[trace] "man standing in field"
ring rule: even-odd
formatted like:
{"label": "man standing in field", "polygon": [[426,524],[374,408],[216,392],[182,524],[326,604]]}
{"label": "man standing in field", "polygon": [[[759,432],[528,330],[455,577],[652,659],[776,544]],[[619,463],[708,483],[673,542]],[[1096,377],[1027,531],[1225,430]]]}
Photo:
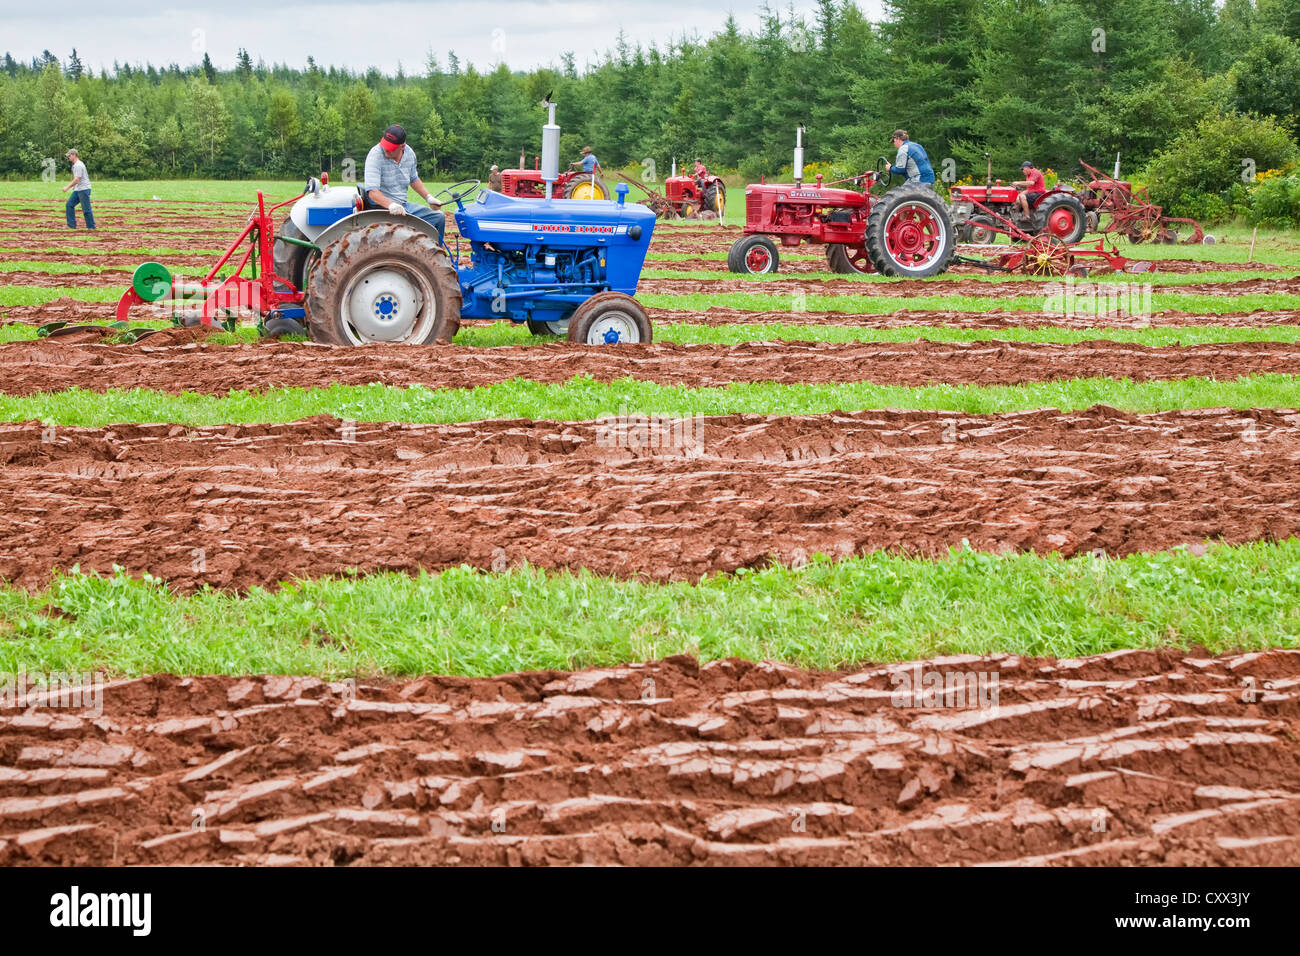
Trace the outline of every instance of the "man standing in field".
{"label": "man standing in field", "polygon": [[892,135],[891,141],[897,152],[894,164],[890,166],[891,174],[905,177],[907,185],[921,184],[933,191],[935,180],[935,175],[927,154],[923,147],[916,143],[910,141],[908,131],[899,128]]}
{"label": "man standing in field", "polygon": [[[406,132],[402,126],[394,124],[387,129],[377,144],[370,149],[365,162],[363,191],[369,205],[385,208],[392,216],[413,215],[435,226],[440,244],[444,242],[445,216],[440,210],[441,204],[433,200],[418,174],[415,152],[406,144]],[[429,209],[407,200],[408,189],[414,189],[428,204]]]}
{"label": "man standing in field", "polygon": [[77,229],[76,214],[76,207],[80,202],[85,220],[85,228],[92,231],[97,229],[91,207],[90,196],[91,186],[85,164],[80,159],[76,148],[68,150],[65,156],[71,163],[71,181],[63,188],[63,192],[72,192],[65,206],[67,228]]}
{"label": "man standing in field", "polygon": [[501,192],[503,183],[502,176],[498,166],[494,164],[491,167],[488,179],[488,190],[492,191]]}
{"label": "man standing in field", "polygon": [[1022,213],[1026,216],[1030,216],[1031,204],[1037,201],[1046,191],[1043,173],[1037,169],[1031,161],[1024,161],[1022,165],[1022,173],[1027,178],[1011,183],[1015,187],[1023,190],[1018,194],[1016,202]]}

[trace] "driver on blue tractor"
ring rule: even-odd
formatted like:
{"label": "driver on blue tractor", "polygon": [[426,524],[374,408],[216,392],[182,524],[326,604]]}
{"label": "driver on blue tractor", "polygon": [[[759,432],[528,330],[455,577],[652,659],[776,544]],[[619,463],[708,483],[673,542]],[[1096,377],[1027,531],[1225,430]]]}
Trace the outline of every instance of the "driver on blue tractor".
{"label": "driver on blue tractor", "polygon": [[[365,208],[386,208],[390,214],[398,216],[411,214],[435,226],[440,244],[444,242],[445,214],[439,211],[441,204],[434,200],[418,175],[415,152],[406,143],[406,132],[402,126],[394,124],[387,129],[377,144],[369,150],[365,163],[363,193]],[[428,208],[407,200],[408,189],[414,189],[428,204]]]}
{"label": "driver on blue tractor", "polygon": [[892,135],[891,141],[897,152],[894,164],[890,166],[891,174],[904,177],[907,184],[920,184],[934,190],[935,175],[927,154],[921,145],[910,141],[908,131],[898,128]]}

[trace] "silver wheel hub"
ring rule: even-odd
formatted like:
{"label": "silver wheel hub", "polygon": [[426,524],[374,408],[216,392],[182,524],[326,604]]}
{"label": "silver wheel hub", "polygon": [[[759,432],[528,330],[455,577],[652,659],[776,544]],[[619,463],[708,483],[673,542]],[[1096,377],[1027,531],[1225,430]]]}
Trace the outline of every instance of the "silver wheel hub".
{"label": "silver wheel hub", "polygon": [[350,335],[360,344],[367,342],[402,342],[422,337],[413,334],[428,324],[428,316],[424,316],[426,296],[419,278],[405,269],[395,266],[383,266],[366,271],[355,279],[345,293],[343,303]]}
{"label": "silver wheel hub", "polygon": [[610,311],[603,314],[589,325],[585,344],[592,345],[599,345],[629,343],[637,343],[641,341],[639,328],[633,316],[621,311]]}

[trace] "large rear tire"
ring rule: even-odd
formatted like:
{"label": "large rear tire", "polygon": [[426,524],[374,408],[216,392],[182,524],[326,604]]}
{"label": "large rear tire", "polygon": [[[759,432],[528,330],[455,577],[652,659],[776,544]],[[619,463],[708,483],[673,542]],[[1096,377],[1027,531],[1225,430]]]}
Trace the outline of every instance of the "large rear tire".
{"label": "large rear tire", "polygon": [[716,213],[719,221],[723,219],[725,213],[726,195],[725,187],[718,183],[710,183],[703,192],[703,209]]}
{"label": "large rear tire", "polygon": [[1038,233],[1048,235],[1066,244],[1077,242],[1083,238],[1087,231],[1087,212],[1080,199],[1068,193],[1054,193],[1044,198],[1035,211],[1035,219]]}
{"label": "large rear tire", "polygon": [[831,271],[841,274],[872,274],[874,270],[864,246],[853,246],[841,243],[832,243],[827,245],[826,256]]}
{"label": "large rear tire", "polygon": [[747,274],[769,274],[777,272],[779,268],[779,252],[775,243],[765,235],[749,235],[738,239],[730,248],[727,259],[729,270],[736,273]]}
{"label": "large rear tire", "polygon": [[611,195],[607,185],[603,179],[597,177],[592,173],[585,173],[575,176],[565,186],[563,198],[568,199],[593,200],[608,200]]}
{"label": "large rear tire", "polygon": [[462,297],[454,268],[447,253],[428,232],[397,222],[380,222],[366,225],[327,245],[313,268],[305,302],[308,331],[314,341],[338,345],[361,345],[375,343],[423,345],[450,341],[458,329]]}
{"label": "large rear tire", "polygon": [[867,221],[865,241],[867,254],[877,273],[890,277],[921,278],[945,272],[955,252],[955,230],[946,205],[932,190],[924,187],[903,187],[886,193],[873,205]]}
{"label": "large rear tire", "polygon": [[622,293],[607,291],[593,296],[581,303],[569,318],[567,336],[571,343],[589,345],[644,344],[652,341],[652,326],[648,315],[639,302],[632,297]]}

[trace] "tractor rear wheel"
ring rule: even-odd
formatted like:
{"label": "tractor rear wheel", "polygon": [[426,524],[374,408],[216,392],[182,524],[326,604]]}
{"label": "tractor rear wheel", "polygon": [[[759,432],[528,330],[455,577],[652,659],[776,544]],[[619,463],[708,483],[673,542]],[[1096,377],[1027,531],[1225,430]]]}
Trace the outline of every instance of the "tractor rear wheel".
{"label": "tractor rear wheel", "polygon": [[776,244],[765,235],[749,235],[738,239],[731,247],[728,253],[727,260],[730,271],[743,274],[765,274],[778,272],[779,264],[779,254]]}
{"label": "tractor rear wheel", "polygon": [[584,173],[574,177],[565,186],[563,199],[591,200],[609,200],[610,193],[605,181],[590,173]]}
{"label": "tractor rear wheel", "polygon": [[826,257],[831,271],[842,274],[870,274],[874,271],[864,245],[855,246],[841,243],[827,244]]}
{"label": "tractor rear wheel", "polygon": [[462,296],[448,253],[427,232],[398,222],[376,222],[347,233],[327,246],[313,267],[305,303],[307,326],[313,340],[338,345],[381,343],[422,345],[451,340],[458,328]]}
{"label": "tractor rear wheel", "polygon": [[955,230],[945,203],[929,188],[905,187],[889,191],[873,203],[867,222],[865,240],[867,254],[877,273],[892,277],[920,278],[939,274],[946,270],[955,252]]}
{"label": "tractor rear wheel", "polygon": [[541,320],[527,319],[526,324],[530,333],[536,336],[562,336],[567,334],[571,319],[557,320]]}
{"label": "tractor rear wheel", "polygon": [[601,292],[581,303],[568,320],[567,338],[572,343],[590,345],[632,344],[652,342],[652,329],[649,317],[639,302],[630,296],[615,292]]}
{"label": "tractor rear wheel", "polygon": [[303,246],[283,241],[281,237],[307,241],[305,236],[287,215],[277,228],[277,237],[273,245],[273,263],[275,275],[292,283],[298,291],[303,291],[304,274],[307,262],[312,251]]}
{"label": "tractor rear wheel", "polygon": [[703,209],[715,212],[719,221],[724,218],[726,199],[725,187],[718,183],[710,183],[703,192]]}
{"label": "tractor rear wheel", "polygon": [[1050,236],[1066,244],[1070,244],[1082,240],[1087,228],[1087,213],[1081,201],[1074,195],[1067,193],[1054,193],[1044,198],[1035,212],[1038,233]]}

